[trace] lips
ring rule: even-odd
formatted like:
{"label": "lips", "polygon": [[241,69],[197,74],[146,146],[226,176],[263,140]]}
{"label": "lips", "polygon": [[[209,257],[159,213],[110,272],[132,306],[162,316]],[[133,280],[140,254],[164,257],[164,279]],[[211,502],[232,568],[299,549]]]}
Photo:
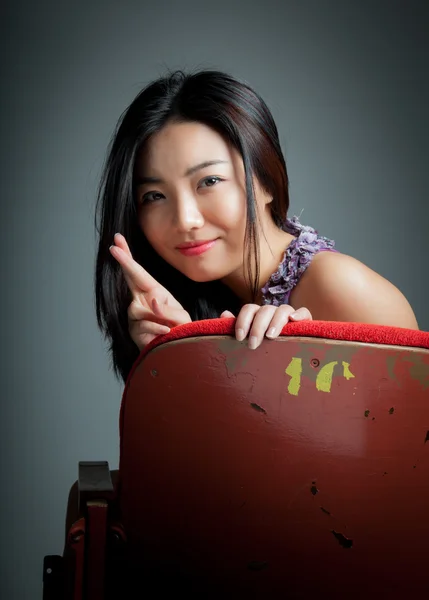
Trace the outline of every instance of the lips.
{"label": "lips", "polygon": [[196,240],[194,241],[186,242],[177,246],[178,249],[185,249],[193,247],[195,247],[207,244],[216,240]]}
{"label": "lips", "polygon": [[207,251],[214,246],[217,240],[216,239],[212,240],[198,240],[190,242],[186,242],[181,244],[176,247],[180,252],[186,256],[192,256],[199,255]]}

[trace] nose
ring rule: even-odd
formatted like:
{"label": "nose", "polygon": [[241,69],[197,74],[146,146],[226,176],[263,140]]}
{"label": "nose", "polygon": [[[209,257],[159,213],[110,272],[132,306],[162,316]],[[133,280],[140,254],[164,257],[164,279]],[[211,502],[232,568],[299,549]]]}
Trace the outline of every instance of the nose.
{"label": "nose", "polygon": [[193,229],[200,229],[204,224],[204,218],[197,200],[191,195],[186,195],[177,199],[174,218],[175,225],[180,232],[187,232]]}

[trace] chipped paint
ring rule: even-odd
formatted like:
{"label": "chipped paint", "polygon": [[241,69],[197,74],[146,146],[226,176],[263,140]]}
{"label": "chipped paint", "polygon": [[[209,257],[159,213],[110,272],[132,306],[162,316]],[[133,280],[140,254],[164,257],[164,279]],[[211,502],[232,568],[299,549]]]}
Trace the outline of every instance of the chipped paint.
{"label": "chipped paint", "polygon": [[234,338],[225,338],[217,340],[217,344],[219,349],[223,357],[229,375],[234,374],[239,369],[245,367],[249,359],[249,353],[245,351],[243,344],[239,342]]}
{"label": "chipped paint", "polygon": [[312,339],[311,342],[307,339],[297,339],[299,342],[299,348],[298,352],[303,362],[303,368],[302,375],[312,381],[316,381],[319,371],[313,361],[317,360],[319,364],[332,362],[333,361],[344,362],[349,365],[352,365],[352,360],[356,353],[360,349],[353,344],[345,341],[343,346],[330,339],[329,342]]}
{"label": "chipped paint", "polygon": [[332,361],[322,367],[317,376],[316,381],[316,388],[320,391],[328,393],[332,390],[331,389],[334,368],[338,363],[338,361]]}
{"label": "chipped paint", "polygon": [[267,414],[265,409],[256,403],[252,402],[253,403],[249,403],[251,404],[249,405],[257,411],[262,413]]}
{"label": "chipped paint", "polygon": [[342,360],[343,372],[343,376],[348,380],[352,378],[355,378],[355,376],[350,370],[350,363],[343,361]]}
{"label": "chipped paint", "polygon": [[424,362],[424,356],[414,354],[410,354],[406,359],[411,363],[409,371],[411,378],[416,381],[422,386],[424,390],[429,388],[429,361],[426,359]]}
{"label": "chipped paint", "polygon": [[301,385],[302,363],[302,359],[294,356],[285,371],[285,373],[291,377],[288,386],[288,390],[289,394],[297,396]]}
{"label": "chipped paint", "polygon": [[386,353],[386,366],[389,380],[393,380],[396,381],[395,366],[398,357],[396,353],[392,354]]}
{"label": "chipped paint", "polygon": [[346,549],[350,549],[353,545],[353,540],[350,539],[345,536],[341,533],[334,530],[331,530],[331,532],[335,537],[338,541],[341,546]]}
{"label": "chipped paint", "polygon": [[314,497],[319,491],[317,487],[313,484],[310,489],[311,492]]}
{"label": "chipped paint", "polygon": [[[311,358],[310,363],[311,368],[309,371],[307,361],[304,356],[298,357],[294,356],[285,371],[291,378],[289,383],[288,390],[291,395],[298,395],[301,385],[301,376],[304,370],[303,365],[307,367],[304,373],[307,376],[314,373],[316,360],[320,366],[320,359]],[[316,376],[316,390],[328,393],[331,391],[334,369],[339,363],[339,361],[330,361],[319,370]],[[345,361],[341,361],[343,368],[343,376],[347,381],[356,376],[350,371],[350,362]],[[313,376],[309,379],[314,380]]]}
{"label": "chipped paint", "polygon": [[425,389],[429,388],[429,357],[427,351],[417,348],[411,349],[407,349],[406,355],[404,355],[404,350],[398,351],[390,354],[386,354],[386,366],[389,378],[399,384],[398,378],[395,372],[395,367],[397,362],[402,363],[406,362],[408,365],[410,377],[417,382]]}

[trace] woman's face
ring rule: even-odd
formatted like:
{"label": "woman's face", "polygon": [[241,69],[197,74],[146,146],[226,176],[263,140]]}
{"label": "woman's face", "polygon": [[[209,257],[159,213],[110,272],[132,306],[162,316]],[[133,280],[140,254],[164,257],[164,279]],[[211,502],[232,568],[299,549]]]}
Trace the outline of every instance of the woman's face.
{"label": "woman's face", "polygon": [[[234,149],[214,130],[198,122],[170,123],[150,139],[136,163],[135,173],[140,227],[149,242],[158,254],[174,267],[192,280],[200,282],[226,278],[236,273],[241,275],[247,210],[243,162],[238,152]],[[263,208],[270,199],[254,180],[257,203]]]}

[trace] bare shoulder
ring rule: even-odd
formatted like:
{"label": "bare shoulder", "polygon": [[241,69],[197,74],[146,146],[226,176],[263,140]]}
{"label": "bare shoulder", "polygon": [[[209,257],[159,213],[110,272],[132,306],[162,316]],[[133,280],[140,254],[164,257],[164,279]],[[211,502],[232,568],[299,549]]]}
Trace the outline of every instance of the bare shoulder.
{"label": "bare shoulder", "polygon": [[353,257],[339,253],[331,252],[321,252],[314,257],[310,265],[291,294],[291,305],[297,309],[305,305],[310,311],[314,319],[349,322],[368,323],[401,327],[412,329],[418,329],[418,325],[411,306],[401,291],[389,281]]}

